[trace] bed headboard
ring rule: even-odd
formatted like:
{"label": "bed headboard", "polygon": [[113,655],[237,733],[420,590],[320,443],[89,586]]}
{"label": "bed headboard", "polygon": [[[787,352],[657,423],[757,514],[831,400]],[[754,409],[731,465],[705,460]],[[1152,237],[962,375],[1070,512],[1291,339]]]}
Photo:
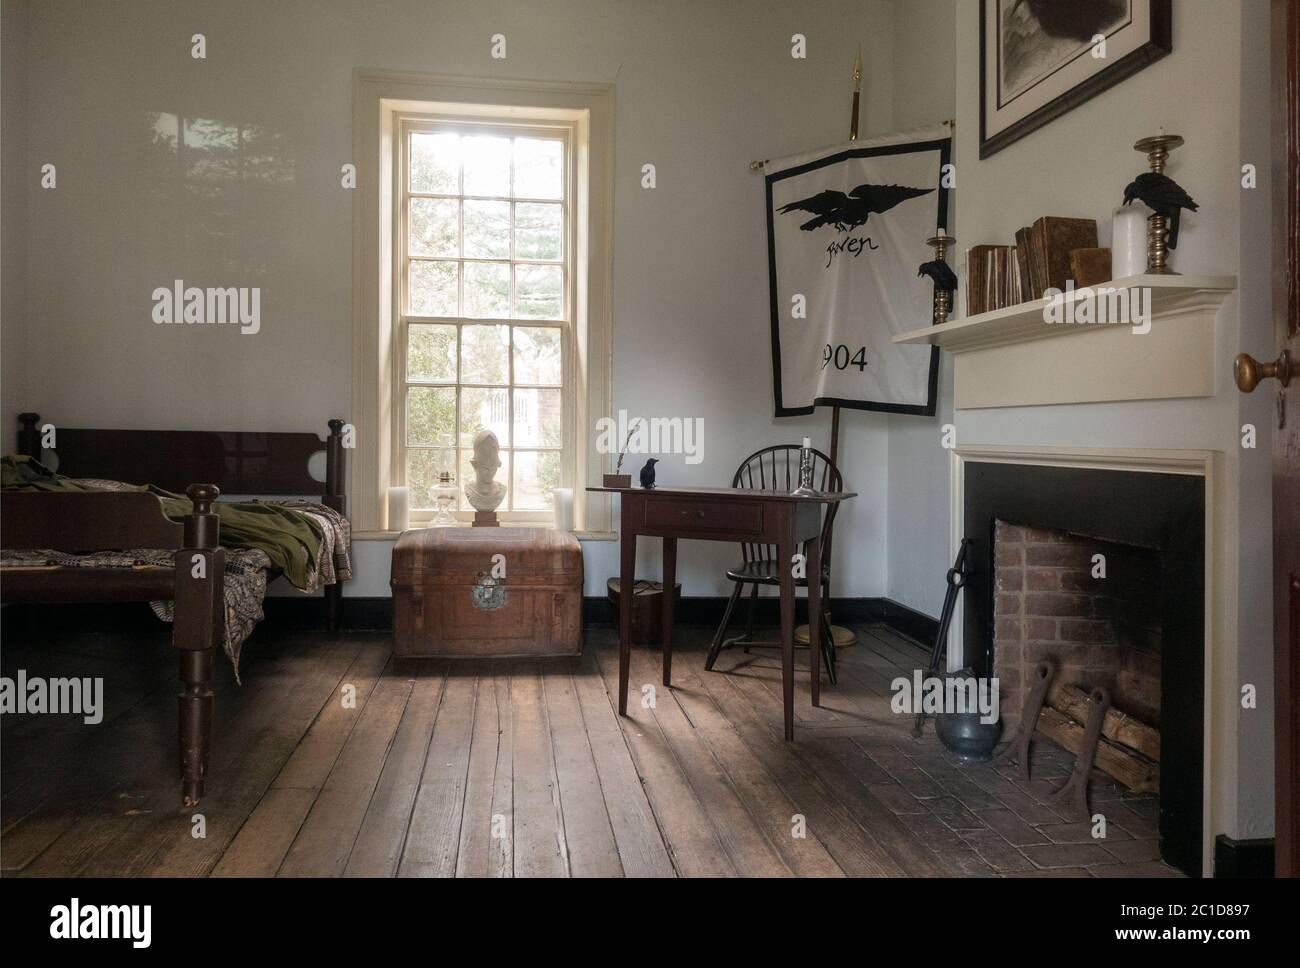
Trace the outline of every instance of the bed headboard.
{"label": "bed headboard", "polygon": [[[223,494],[276,496],[321,495],[323,503],[346,514],[343,419],[329,419],[329,434],[324,440],[312,433],[126,430],[105,430],[56,427],[57,472],[71,477],[108,479],[150,484],[181,494],[192,483],[216,484]],[[42,456],[40,418],[37,413],[19,413],[18,451],[39,460]],[[318,481],[308,472],[308,461],[320,451],[326,454],[326,481]]]}

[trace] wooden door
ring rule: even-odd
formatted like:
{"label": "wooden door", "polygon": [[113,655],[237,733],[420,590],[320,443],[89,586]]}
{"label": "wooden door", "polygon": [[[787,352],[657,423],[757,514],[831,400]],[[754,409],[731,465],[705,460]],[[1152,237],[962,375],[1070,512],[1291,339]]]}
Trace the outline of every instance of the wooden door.
{"label": "wooden door", "polygon": [[1275,399],[1272,459],[1274,650],[1275,745],[1275,868],[1277,876],[1300,877],[1300,246],[1297,241],[1300,216],[1300,0],[1272,0],[1273,126],[1273,223],[1275,356],[1264,363],[1240,353],[1236,360],[1236,378],[1240,391],[1267,393]]}
{"label": "wooden door", "polygon": [[1274,212],[1282,213],[1275,232],[1275,318],[1278,379],[1266,382],[1267,389],[1278,396],[1273,449],[1275,707],[1276,711],[1276,875],[1291,877],[1300,876],[1300,331],[1300,249],[1297,245],[1297,231],[1300,224],[1300,171],[1297,164],[1300,145],[1300,0],[1275,3],[1275,37],[1281,34],[1285,48],[1275,56],[1275,82],[1281,94],[1275,114]]}

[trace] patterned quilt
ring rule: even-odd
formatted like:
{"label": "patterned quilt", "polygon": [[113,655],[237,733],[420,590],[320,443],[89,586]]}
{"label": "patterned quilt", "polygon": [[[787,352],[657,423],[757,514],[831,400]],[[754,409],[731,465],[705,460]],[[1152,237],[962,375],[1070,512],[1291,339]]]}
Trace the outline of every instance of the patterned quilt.
{"label": "patterned quilt", "polygon": [[[262,607],[272,560],[266,553],[258,549],[226,548],[224,573],[225,627],[224,650],[231,662],[237,679],[242,645],[264,616]],[[325,506],[305,500],[268,502],[310,518],[322,536],[321,546],[313,556],[302,551],[308,577],[305,592],[352,578],[350,551],[350,524],[344,516]],[[72,554],[50,550],[21,551],[0,549],[0,568],[67,567],[98,568],[174,568],[174,551],[145,549]],[[170,601],[150,602],[152,610],[164,621],[174,621],[174,603]],[[111,481],[82,479],[77,483],[100,490],[134,489]]]}
{"label": "patterned quilt", "polygon": [[[232,663],[238,680],[241,646],[263,617],[262,605],[271,561],[263,551],[248,549],[226,549],[224,578],[225,622],[224,650]],[[49,550],[20,551],[5,549],[0,551],[0,569],[33,568],[56,566],[68,568],[160,568],[173,571],[175,552],[161,549],[144,549],[73,554]],[[158,617],[167,622],[174,621],[174,605],[173,601],[156,601],[149,604]]]}

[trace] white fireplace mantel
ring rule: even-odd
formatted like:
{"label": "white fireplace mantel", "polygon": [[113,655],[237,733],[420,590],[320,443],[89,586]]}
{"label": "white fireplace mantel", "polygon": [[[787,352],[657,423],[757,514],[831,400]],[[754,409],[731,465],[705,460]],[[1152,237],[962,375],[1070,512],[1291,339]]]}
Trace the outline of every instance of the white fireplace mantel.
{"label": "white fireplace mantel", "polygon": [[[1235,275],[1139,275],[1027,302],[935,326],[928,326],[894,336],[894,343],[938,346],[954,354],[954,406],[962,409],[1159,399],[1207,397],[1215,395],[1215,318],[1220,305],[1236,287]],[[1150,323],[1143,333],[1132,325],[1131,313],[1121,313],[1118,320],[1105,323],[1064,322],[1097,305],[1084,303],[1109,289],[1131,293],[1142,289],[1149,294]]]}

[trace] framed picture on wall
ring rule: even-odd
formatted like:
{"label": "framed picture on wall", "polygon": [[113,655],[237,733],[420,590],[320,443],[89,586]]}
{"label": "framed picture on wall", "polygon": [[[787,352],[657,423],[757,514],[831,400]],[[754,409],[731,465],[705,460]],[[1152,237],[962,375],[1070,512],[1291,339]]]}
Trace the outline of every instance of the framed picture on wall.
{"label": "framed picture on wall", "polygon": [[1171,0],[981,0],[980,60],[981,82],[981,123],[980,158],[986,158],[1168,54],[1172,50]]}

